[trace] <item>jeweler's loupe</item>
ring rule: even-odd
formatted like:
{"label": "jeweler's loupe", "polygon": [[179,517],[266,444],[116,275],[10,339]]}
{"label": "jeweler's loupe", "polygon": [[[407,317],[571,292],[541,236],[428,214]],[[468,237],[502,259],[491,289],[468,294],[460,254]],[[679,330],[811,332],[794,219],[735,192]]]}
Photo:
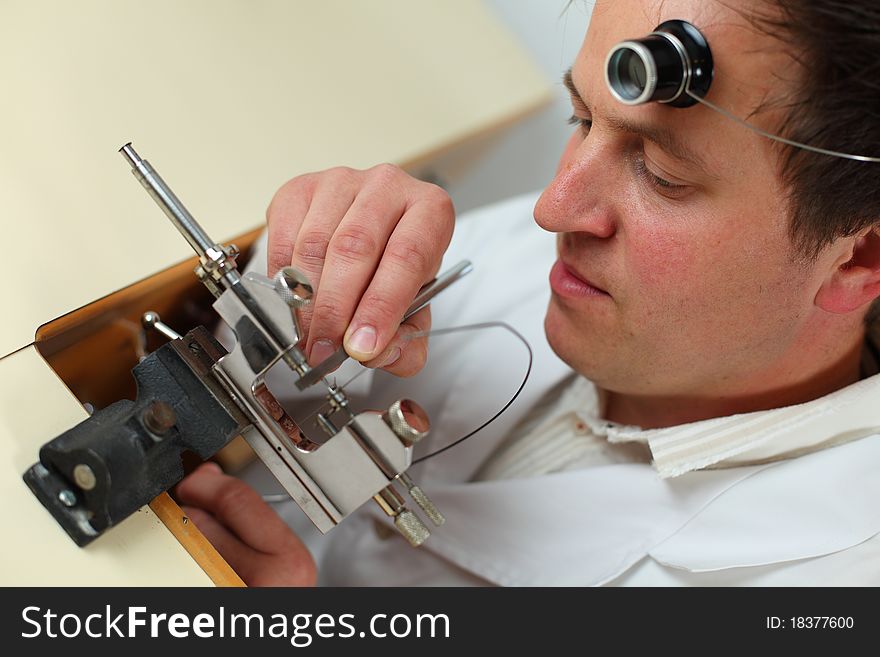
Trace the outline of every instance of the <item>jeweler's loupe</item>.
{"label": "jeweler's loupe", "polygon": [[704,97],[708,91],[713,77],[713,59],[708,43],[700,31],[690,23],[680,20],[669,20],[658,25],[653,32],[643,38],[623,41],[614,46],[607,56],[605,70],[607,84],[614,97],[623,104],[636,105],[651,102],[659,102],[675,107],[689,107],[697,102],[690,94]]}

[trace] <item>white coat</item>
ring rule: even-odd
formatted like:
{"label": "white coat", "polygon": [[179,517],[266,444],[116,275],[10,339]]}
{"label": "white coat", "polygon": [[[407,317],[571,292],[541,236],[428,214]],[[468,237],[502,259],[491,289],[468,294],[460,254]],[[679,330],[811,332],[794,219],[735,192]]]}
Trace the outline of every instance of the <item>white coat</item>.
{"label": "white coat", "polygon": [[[880,585],[880,433],[839,446],[770,464],[691,472],[672,479],[661,479],[652,465],[637,463],[615,464],[526,478],[469,483],[471,475],[535,401],[571,370],[552,353],[543,332],[543,317],[549,297],[548,273],[555,258],[555,238],[534,225],[532,210],[536,196],[530,193],[461,218],[445,265],[466,257],[474,261],[474,273],[439,296],[432,306],[435,329],[500,319],[522,332],[534,348],[534,370],[520,398],[494,424],[456,448],[414,467],[411,473],[448,519],[418,550],[386,528],[389,520],[371,503],[321,538],[291,501],[276,508],[305,539],[319,562],[319,582],[332,585],[713,585]],[[417,401],[431,412],[433,430],[426,447],[445,444],[487,418],[521,380],[525,361],[522,348],[499,332],[476,340],[473,333],[432,339],[429,367],[416,380],[399,380],[389,376],[361,377],[350,391],[368,392],[375,408],[403,395]],[[253,472],[248,477],[265,488],[261,473]]]}

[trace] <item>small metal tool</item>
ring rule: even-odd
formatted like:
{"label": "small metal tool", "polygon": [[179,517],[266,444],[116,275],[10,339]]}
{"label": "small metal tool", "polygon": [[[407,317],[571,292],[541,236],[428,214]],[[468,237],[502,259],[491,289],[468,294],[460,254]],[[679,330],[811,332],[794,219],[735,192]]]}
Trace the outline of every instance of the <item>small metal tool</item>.
{"label": "small metal tool", "polygon": [[[472,271],[473,267],[471,261],[463,260],[422,287],[411,305],[403,316],[402,323],[424,308],[438,294],[455,282]],[[341,347],[324,361],[314,367],[297,381],[296,385],[301,390],[305,389],[318,382],[336,369],[350,357],[345,348]]]}

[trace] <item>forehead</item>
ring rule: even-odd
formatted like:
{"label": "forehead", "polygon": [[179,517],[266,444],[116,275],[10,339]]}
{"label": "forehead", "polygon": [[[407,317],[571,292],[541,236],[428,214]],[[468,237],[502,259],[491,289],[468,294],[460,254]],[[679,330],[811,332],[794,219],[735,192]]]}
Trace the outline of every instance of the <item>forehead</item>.
{"label": "forehead", "polygon": [[[756,28],[749,18],[759,12],[764,15],[773,8],[766,0],[734,0],[728,3],[717,0],[596,0],[589,29],[574,67],[575,79],[587,85],[585,92],[594,103],[614,103],[604,86],[604,64],[606,55],[615,44],[623,40],[644,37],[663,21],[674,19],[685,20],[695,25],[707,38],[713,55],[715,72],[708,99],[742,117],[749,117],[759,108],[772,107],[774,99],[784,97],[793,87],[796,72],[791,55],[780,41]],[[614,110],[649,116],[677,112],[676,121],[685,119],[680,110],[655,104],[623,109],[615,103]],[[711,124],[722,117],[708,117],[705,108],[686,110],[688,120],[698,118]],[[754,121],[763,127],[773,129],[779,117],[769,110]]]}

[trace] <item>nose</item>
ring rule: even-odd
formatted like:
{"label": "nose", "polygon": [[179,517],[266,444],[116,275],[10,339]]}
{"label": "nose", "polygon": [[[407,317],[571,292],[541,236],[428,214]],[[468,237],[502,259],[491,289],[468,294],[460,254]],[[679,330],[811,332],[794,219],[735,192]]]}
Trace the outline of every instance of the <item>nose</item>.
{"label": "nose", "polygon": [[617,230],[617,221],[612,203],[615,165],[598,145],[575,134],[570,140],[562,157],[554,179],[543,192],[534,209],[535,220],[544,229],[551,232],[574,232],[585,233],[600,238],[611,238]]}

